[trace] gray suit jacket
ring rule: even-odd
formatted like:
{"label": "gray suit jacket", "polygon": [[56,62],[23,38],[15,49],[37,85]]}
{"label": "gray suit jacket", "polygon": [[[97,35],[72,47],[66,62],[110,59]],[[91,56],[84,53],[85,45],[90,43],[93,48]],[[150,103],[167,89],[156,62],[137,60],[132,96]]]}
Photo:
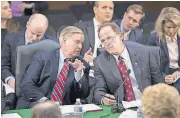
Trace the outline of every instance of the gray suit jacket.
{"label": "gray suit jacket", "polygon": [[[52,51],[41,51],[35,54],[30,65],[28,69],[25,73],[23,78],[21,87],[22,93],[17,103],[17,109],[29,108],[33,106],[39,102],[37,102],[40,98],[45,97],[50,98],[54,85],[55,85],[58,72],[59,59],[59,55],[60,55],[59,49]],[[87,67],[84,72],[84,75],[78,83],[74,78],[74,68],[70,66],[67,78],[67,80],[64,87],[63,98],[63,105],[71,104],[75,104],[76,98],[86,98],[89,93],[89,86],[88,75],[89,75],[88,71],[89,66],[85,66]]]}
{"label": "gray suit jacket", "polygon": [[[122,85],[123,81],[119,71],[118,66],[115,59],[112,55],[107,52],[105,52],[101,54],[94,60],[95,70],[94,74],[95,76],[96,82],[96,86],[94,92],[94,102],[100,104],[101,102],[102,97],[107,93],[111,94],[116,96],[117,90],[121,84],[122,86],[118,91],[119,98],[120,100],[124,100],[124,86]],[[125,44],[129,53],[132,65],[139,88],[141,92],[142,92],[144,88],[152,84],[154,84],[160,82],[164,82],[163,79],[160,69],[156,62],[155,58],[152,54],[152,51],[146,46],[134,42],[126,41],[125,40]]]}
{"label": "gray suit jacket", "polygon": [[[8,77],[12,75],[15,76],[15,69],[16,49],[18,46],[25,45],[25,29],[24,31],[16,32],[18,33],[9,34],[6,36],[2,50],[1,61],[1,78],[3,81]],[[56,41],[56,39],[50,38],[46,36],[45,36],[41,39],[51,39]]]}
{"label": "gray suit jacket", "polygon": [[91,47],[93,51],[94,49],[95,40],[95,36],[94,25],[93,20],[89,20],[91,21],[87,21],[74,24],[76,26],[82,30],[84,34],[85,38],[81,52],[81,55],[83,55],[87,52],[90,47]]}

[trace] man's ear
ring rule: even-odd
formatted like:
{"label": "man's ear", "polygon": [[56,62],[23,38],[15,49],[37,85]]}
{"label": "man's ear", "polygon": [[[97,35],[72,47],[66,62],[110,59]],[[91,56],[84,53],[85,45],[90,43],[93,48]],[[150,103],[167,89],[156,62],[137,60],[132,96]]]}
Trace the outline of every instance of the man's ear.
{"label": "man's ear", "polygon": [[29,22],[28,20],[26,24],[26,30],[28,28],[30,23]]}
{"label": "man's ear", "polygon": [[94,14],[98,13],[97,12],[97,7],[95,5],[93,8]]}
{"label": "man's ear", "polygon": [[125,12],[123,16],[123,18],[126,16],[127,12]]}

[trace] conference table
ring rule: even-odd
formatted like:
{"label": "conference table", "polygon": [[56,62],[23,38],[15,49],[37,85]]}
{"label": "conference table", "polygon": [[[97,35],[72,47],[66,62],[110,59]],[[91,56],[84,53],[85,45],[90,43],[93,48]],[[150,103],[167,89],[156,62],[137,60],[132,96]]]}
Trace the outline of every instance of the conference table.
{"label": "conference table", "polygon": [[[84,113],[84,118],[100,118],[100,117],[111,113],[111,106],[104,106],[100,105],[101,108],[103,108],[103,111],[90,112]],[[20,110],[10,110],[6,112],[9,113],[17,113],[23,118],[31,118],[31,113],[30,109],[22,109]],[[118,118],[120,114],[118,113],[114,113],[116,114],[112,114],[107,117],[109,118]]]}

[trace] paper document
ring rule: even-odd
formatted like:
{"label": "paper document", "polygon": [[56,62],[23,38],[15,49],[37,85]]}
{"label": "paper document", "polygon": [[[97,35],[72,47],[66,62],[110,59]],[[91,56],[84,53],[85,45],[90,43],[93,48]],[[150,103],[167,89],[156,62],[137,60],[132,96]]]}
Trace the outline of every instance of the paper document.
{"label": "paper document", "polygon": [[119,114],[121,115],[117,118],[137,118],[137,111],[129,110],[125,110],[127,111],[122,112],[122,114]]}
{"label": "paper document", "polygon": [[127,109],[133,107],[137,107],[142,105],[141,100],[136,100],[134,101],[129,102],[125,101],[122,101],[122,103],[125,109]]}
{"label": "paper document", "polygon": [[[93,104],[84,104],[82,105],[83,109],[83,112],[91,112],[98,111],[102,111],[103,109],[97,105]],[[61,110],[62,114],[64,114],[73,113],[74,111],[74,106],[76,105],[64,105],[59,107]]]}
{"label": "paper document", "polygon": [[1,118],[22,118],[19,114],[15,113],[12,113],[8,114],[3,114]]}

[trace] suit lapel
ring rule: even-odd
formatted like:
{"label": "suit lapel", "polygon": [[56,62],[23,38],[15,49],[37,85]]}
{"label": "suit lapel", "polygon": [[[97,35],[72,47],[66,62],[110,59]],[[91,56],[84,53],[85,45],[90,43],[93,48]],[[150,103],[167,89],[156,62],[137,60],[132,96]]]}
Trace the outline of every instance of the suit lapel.
{"label": "suit lapel", "polygon": [[138,84],[141,90],[142,90],[140,84],[141,86],[141,78],[142,80],[141,75],[141,69],[139,61],[140,56],[139,58],[139,56],[135,50],[135,49],[129,46],[125,43],[126,46],[129,54],[132,65],[133,70]]}
{"label": "suit lapel", "polygon": [[116,79],[120,80],[120,84],[122,80],[122,78],[120,74],[120,70],[119,72],[118,66],[114,57],[111,55],[107,53],[107,57],[108,55],[107,60],[108,58],[107,63],[111,71]]}
{"label": "suit lapel", "polygon": [[169,58],[168,48],[167,45],[166,41],[161,41],[162,45],[163,48],[168,58]]}
{"label": "suit lapel", "polygon": [[136,35],[134,30],[132,30],[129,35],[129,39],[128,40],[136,41]]}
{"label": "suit lapel", "polygon": [[53,53],[55,53],[54,56],[52,56],[49,62],[50,64],[51,77],[49,78],[51,78],[50,85],[50,94],[48,95],[50,95],[56,82],[56,80],[58,73],[58,69],[59,65],[58,67],[59,63],[59,50],[57,50]]}
{"label": "suit lapel", "polygon": [[74,69],[71,65],[69,68],[67,79],[65,83],[63,95],[63,97],[64,99],[64,95],[67,93],[67,89],[68,90],[70,85],[71,85],[74,79]]}
{"label": "suit lapel", "polygon": [[95,39],[95,35],[94,26],[93,20],[92,20],[88,22],[87,27],[87,31],[89,39],[90,44],[93,50],[94,50]]}

